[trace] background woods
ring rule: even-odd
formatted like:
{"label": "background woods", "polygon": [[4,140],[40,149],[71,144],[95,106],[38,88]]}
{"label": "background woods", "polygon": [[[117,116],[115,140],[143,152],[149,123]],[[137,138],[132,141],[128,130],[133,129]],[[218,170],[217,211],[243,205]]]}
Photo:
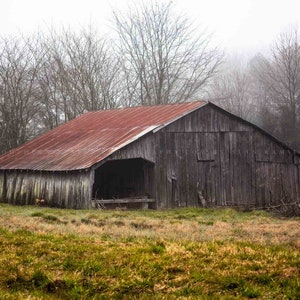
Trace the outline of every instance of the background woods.
{"label": "background woods", "polygon": [[257,124],[289,145],[300,152],[299,118],[300,100],[300,49],[298,27],[292,27],[291,29],[281,33],[270,48],[269,55],[258,54],[243,65],[231,62],[227,63],[225,70],[221,71],[215,78],[210,91],[210,99],[216,102],[228,110]]}
{"label": "background woods", "polygon": [[269,55],[258,54],[242,65],[237,58],[229,60],[219,48],[215,47],[211,36],[204,30],[199,35],[199,29],[183,15],[175,13],[173,4],[151,3],[133,7],[126,13],[113,11],[113,32],[110,38],[102,36],[92,25],[77,32],[67,29],[57,31],[53,29],[30,36],[4,36],[0,38],[0,152],[2,153],[19,145],[41,133],[70,120],[87,111],[127,106],[161,104],[203,99],[215,102],[230,111],[262,127],[294,148],[300,151],[300,138],[298,132],[300,125],[299,114],[300,92],[300,50],[297,27],[282,33],[271,47]]}
{"label": "background woods", "polygon": [[221,61],[222,55],[217,49],[211,46],[211,40],[207,33],[197,34],[192,25],[184,16],[173,14],[171,3],[167,5],[153,2],[145,6],[137,7],[126,15],[119,13],[114,13],[120,56],[122,57],[123,67],[130,81],[127,82],[126,90],[132,91],[128,96],[128,100],[133,104],[151,105],[152,104],[165,104],[171,102],[179,102],[196,99],[199,99],[203,93],[203,89],[207,86],[208,81],[213,77]]}

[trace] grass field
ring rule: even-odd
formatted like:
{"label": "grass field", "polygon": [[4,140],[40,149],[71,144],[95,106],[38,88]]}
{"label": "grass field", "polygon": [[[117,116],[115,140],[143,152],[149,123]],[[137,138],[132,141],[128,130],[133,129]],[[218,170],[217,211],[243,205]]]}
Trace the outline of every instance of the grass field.
{"label": "grass field", "polygon": [[265,299],[300,299],[300,218],[286,219],[274,217],[263,211],[239,212],[229,209],[215,210],[207,209],[189,209],[158,211],[130,211],[64,210],[36,207],[16,207],[0,204],[0,211],[0,299],[246,299],[250,298]]}

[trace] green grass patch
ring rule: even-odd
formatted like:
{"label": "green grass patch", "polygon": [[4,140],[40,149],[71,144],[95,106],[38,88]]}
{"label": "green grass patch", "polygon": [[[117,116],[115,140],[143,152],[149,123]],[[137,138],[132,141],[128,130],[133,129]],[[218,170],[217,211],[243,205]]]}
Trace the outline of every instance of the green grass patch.
{"label": "green grass patch", "polygon": [[216,210],[190,209],[158,211],[83,211],[64,210],[36,207],[14,207],[0,204],[0,265],[0,299],[256,299],[300,299],[300,268],[299,219],[278,219],[264,212],[237,212],[233,210]]}

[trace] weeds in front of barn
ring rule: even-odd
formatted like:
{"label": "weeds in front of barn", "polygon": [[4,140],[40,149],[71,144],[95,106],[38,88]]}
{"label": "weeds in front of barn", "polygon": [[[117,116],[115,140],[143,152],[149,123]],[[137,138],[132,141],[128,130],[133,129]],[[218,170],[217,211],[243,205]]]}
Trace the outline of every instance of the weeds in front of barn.
{"label": "weeds in front of barn", "polygon": [[190,209],[159,211],[85,211],[63,210],[35,207],[14,207],[0,204],[0,243],[1,247],[0,292],[0,299],[123,299],[146,299],[211,298],[220,299],[248,298],[271,299],[300,299],[300,242],[300,219],[277,219],[264,212],[238,212],[229,209],[219,210]]}

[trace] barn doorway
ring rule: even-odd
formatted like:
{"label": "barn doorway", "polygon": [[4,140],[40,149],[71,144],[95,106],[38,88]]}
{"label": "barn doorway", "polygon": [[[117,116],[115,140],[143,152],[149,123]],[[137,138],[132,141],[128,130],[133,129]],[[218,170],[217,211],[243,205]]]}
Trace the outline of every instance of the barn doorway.
{"label": "barn doorway", "polygon": [[[95,173],[93,189],[93,199],[99,201],[109,207],[115,204],[119,206],[123,205],[125,206],[136,207],[143,202],[148,204],[149,200],[154,198],[154,163],[153,163],[141,158],[136,158],[132,159],[128,159],[112,160],[105,163],[95,170]],[[150,206],[153,205],[151,202]]]}

